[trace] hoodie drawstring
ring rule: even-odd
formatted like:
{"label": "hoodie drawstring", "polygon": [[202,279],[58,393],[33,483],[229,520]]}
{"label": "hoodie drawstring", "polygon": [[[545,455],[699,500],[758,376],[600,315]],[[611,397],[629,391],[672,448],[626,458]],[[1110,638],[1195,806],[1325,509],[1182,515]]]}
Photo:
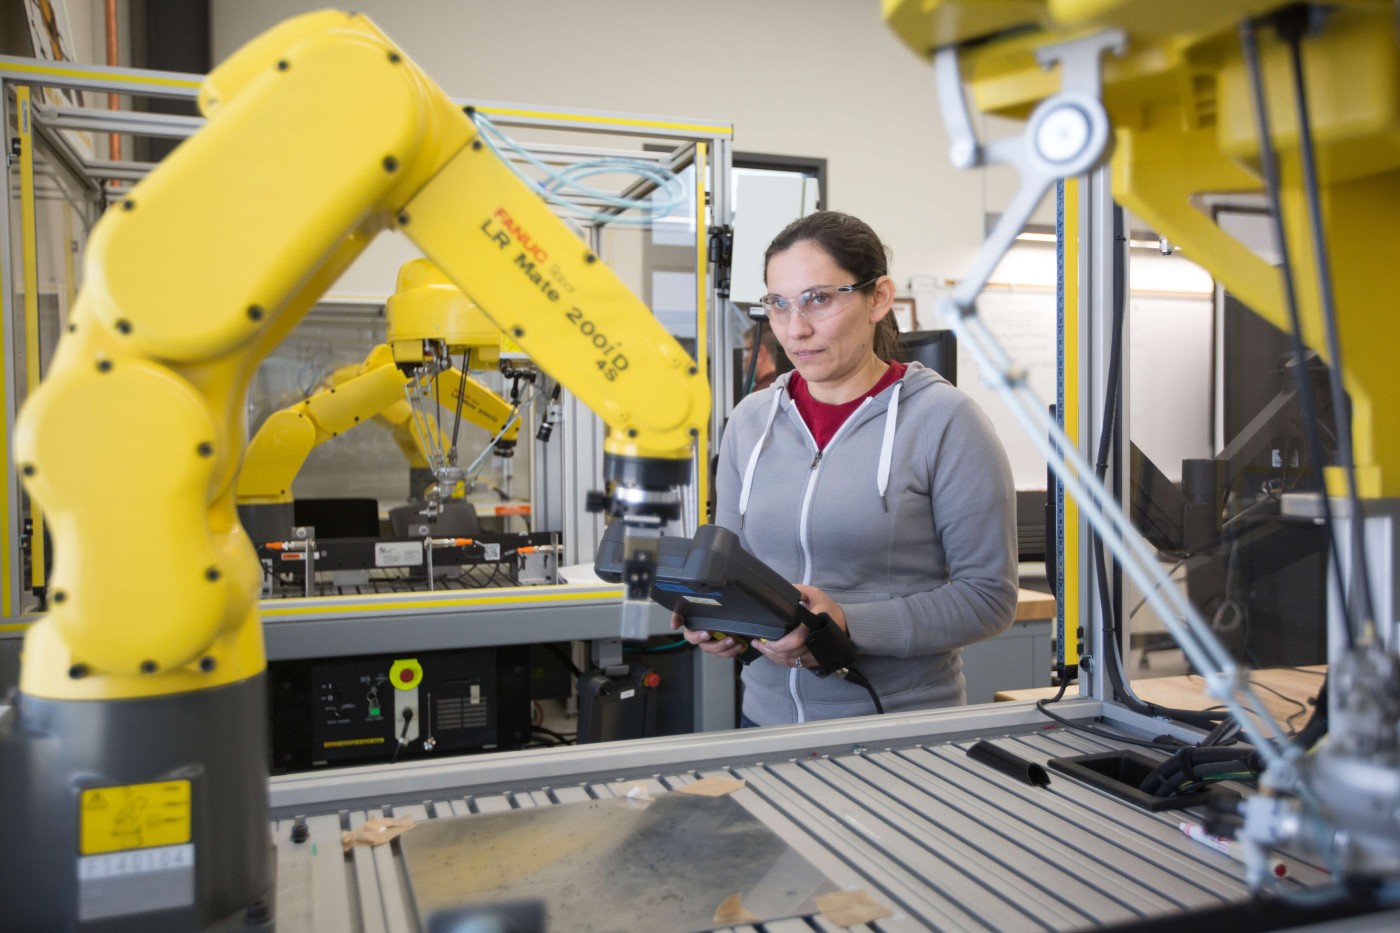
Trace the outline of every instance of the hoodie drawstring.
{"label": "hoodie drawstring", "polygon": [[779,409],[785,390],[780,387],[774,394],[774,398],[762,433],[750,456],[745,472],[741,489],[739,508],[740,530],[744,525],[744,518],[746,513],[752,487],[752,481],[755,473],[758,460]]}
{"label": "hoodie drawstring", "polygon": [[884,511],[888,512],[886,497],[892,458],[892,452],[899,401],[903,380],[894,383],[891,399],[887,411],[878,467],[877,486]]}

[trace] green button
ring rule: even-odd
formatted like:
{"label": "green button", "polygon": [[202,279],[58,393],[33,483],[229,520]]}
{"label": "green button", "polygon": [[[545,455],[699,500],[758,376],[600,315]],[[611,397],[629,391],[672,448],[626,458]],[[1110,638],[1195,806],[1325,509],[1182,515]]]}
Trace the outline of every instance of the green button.
{"label": "green button", "polygon": [[380,707],[373,706],[369,708],[369,715],[373,717],[380,716]]}

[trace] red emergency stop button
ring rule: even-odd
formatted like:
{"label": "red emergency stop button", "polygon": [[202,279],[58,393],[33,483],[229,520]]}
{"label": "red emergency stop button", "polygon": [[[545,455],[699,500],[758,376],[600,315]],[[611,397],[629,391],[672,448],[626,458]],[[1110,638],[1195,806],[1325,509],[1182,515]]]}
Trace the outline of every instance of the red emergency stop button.
{"label": "red emergency stop button", "polygon": [[659,686],[661,680],[659,674],[654,671],[648,673],[644,676],[643,683],[645,687],[654,689]]}
{"label": "red emergency stop button", "polygon": [[403,690],[413,689],[418,686],[422,679],[423,675],[422,667],[416,659],[402,659],[394,662],[389,673],[390,681],[395,688]]}

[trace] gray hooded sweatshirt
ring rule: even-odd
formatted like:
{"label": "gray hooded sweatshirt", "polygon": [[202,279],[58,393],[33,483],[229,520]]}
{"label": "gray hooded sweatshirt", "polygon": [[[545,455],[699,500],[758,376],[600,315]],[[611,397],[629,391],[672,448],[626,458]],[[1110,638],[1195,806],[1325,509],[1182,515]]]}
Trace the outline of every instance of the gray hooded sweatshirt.
{"label": "gray hooded sweatshirt", "polygon": [[[786,389],[790,374],[738,403],[721,442],[717,479],[718,524],[738,533],[744,546],[790,581],[819,587],[841,606],[860,657],[855,666],[871,680],[887,711],[958,705],[966,702],[959,647],[995,636],[1012,625],[1017,599],[1014,486],[1008,460],[989,420],[975,403],[933,370],[911,362],[903,379],[862,403],[820,453]],[[781,667],[764,657],[745,667],[743,713],[761,726],[873,713],[875,707],[864,689],[837,677],[819,678],[809,670]]]}

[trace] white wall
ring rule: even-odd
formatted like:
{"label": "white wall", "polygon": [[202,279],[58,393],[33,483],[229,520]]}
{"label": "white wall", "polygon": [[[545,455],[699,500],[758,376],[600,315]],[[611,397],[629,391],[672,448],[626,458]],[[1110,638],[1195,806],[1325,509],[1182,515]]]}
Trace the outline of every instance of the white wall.
{"label": "white wall", "polygon": [[[1001,213],[1015,193],[1017,180],[1012,170],[960,172],[949,166],[931,67],[909,51],[883,23],[877,0],[596,0],[544,0],[515,4],[469,0],[361,0],[354,7],[372,18],[450,94],[474,99],[728,121],[734,125],[736,150],[827,158],[829,206],[864,217],[894,250],[893,275],[903,288],[913,274],[957,279],[967,270],[983,237],[985,213]],[[319,0],[212,0],[213,50],[216,61],[286,16],[323,6]],[[398,238],[384,238],[341,282],[335,290],[365,293],[392,287],[394,269],[415,248]],[[1045,286],[1054,282],[1053,250],[1039,250],[1029,268],[1007,259],[993,281]],[[1180,273],[1180,260],[1141,285],[1152,289],[1209,291],[1209,286]],[[1013,454],[1021,432],[989,391],[981,401]],[[1044,469],[1028,442],[1017,468],[1019,483],[1029,488],[1043,485]],[[1000,139],[1018,130],[1012,120],[981,120],[984,131]],[[1053,314],[1036,358],[1048,360],[1053,381]],[[1054,196],[1045,200],[1034,221],[1054,223]],[[920,295],[920,326],[937,326],[932,309]],[[976,394],[979,379],[969,366],[960,382]]]}
{"label": "white wall", "polygon": [[[948,165],[930,67],[905,48],[883,23],[876,0],[646,0],[538,0],[528,3],[434,0],[359,0],[350,6],[368,15],[450,94],[476,99],[721,120],[734,123],[736,150],[827,158],[830,207],[857,214],[870,223],[895,250],[893,274],[902,284],[914,272],[956,277],[970,262],[982,235],[983,183],[978,173],[958,173]],[[266,28],[298,12],[325,7],[325,0],[212,0],[213,55],[217,62]]]}

